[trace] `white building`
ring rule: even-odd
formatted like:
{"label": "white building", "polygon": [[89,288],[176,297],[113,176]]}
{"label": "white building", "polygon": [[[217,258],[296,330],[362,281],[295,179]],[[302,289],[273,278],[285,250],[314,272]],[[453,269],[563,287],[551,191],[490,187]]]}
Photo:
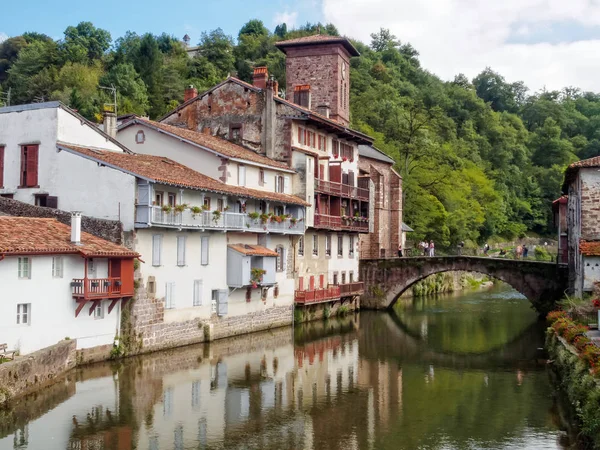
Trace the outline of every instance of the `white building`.
{"label": "white building", "polygon": [[10,349],[17,350],[23,355],[57,343],[65,338],[76,339],[78,349],[111,344],[119,333],[121,299],[129,299],[134,295],[133,260],[138,253],[86,233],[81,233],[80,226],[81,217],[75,214],[71,228],[53,219],[14,217],[0,217],[0,276],[1,284],[0,307],[0,343],[6,343]]}

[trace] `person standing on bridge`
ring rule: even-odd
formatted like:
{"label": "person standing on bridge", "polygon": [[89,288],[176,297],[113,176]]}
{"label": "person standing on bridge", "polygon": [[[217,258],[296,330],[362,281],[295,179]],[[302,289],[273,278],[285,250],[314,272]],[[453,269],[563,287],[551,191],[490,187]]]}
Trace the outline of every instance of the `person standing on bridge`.
{"label": "person standing on bridge", "polygon": [[487,256],[488,256],[488,253],[490,249],[490,247],[488,243],[487,242],[484,246],[483,251],[484,249],[484,255]]}
{"label": "person standing on bridge", "polygon": [[523,245],[523,257],[525,260],[528,256],[528,249],[527,245]]}
{"label": "person standing on bridge", "polygon": [[402,243],[400,242],[398,246],[398,257],[403,257],[402,247]]}
{"label": "person standing on bridge", "polygon": [[431,240],[428,247],[429,251],[429,256],[432,257],[434,256],[435,250],[435,246],[433,240]]}
{"label": "person standing on bridge", "polygon": [[429,246],[427,242],[428,241],[423,241],[422,245],[423,249],[423,254],[424,256],[428,256],[429,254]]}

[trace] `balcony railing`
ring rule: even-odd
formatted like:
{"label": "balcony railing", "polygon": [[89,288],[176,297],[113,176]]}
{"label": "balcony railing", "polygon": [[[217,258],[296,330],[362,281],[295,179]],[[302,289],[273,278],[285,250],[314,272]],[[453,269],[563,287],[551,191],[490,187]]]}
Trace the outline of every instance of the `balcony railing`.
{"label": "balcony railing", "polygon": [[279,222],[271,218],[264,221],[259,218],[253,219],[246,213],[222,212],[219,216],[210,211],[203,211],[199,213],[194,213],[188,209],[182,212],[171,211],[167,212],[157,205],[152,208],[152,215],[151,220],[152,224],[169,226],[193,228],[223,230],[223,231],[234,230],[260,232],[272,232],[286,234],[304,234],[304,222],[300,220],[289,218],[282,220]]}
{"label": "balcony railing", "polygon": [[357,220],[350,218],[345,219],[339,216],[335,216],[316,213],[314,219],[314,226],[317,228],[323,228],[335,230],[344,230],[368,233],[369,231],[369,222],[367,221]]}
{"label": "balcony railing", "polygon": [[357,295],[362,295],[364,292],[364,282],[353,282],[339,285],[340,289],[340,293],[342,297]]}
{"label": "balcony railing", "polygon": [[321,289],[307,290],[295,290],[295,301],[296,303],[305,305],[324,302],[339,299],[340,297],[340,286],[333,285],[326,288]]}
{"label": "balcony railing", "polygon": [[84,278],[82,279],[73,279],[71,283],[73,297],[85,299],[100,299],[119,298],[124,296],[125,294],[121,292],[121,278]]}
{"label": "balcony railing", "polygon": [[337,182],[328,181],[319,179],[315,179],[315,191],[323,193],[338,196],[347,197],[360,200],[369,200],[369,190],[368,188],[353,186]]}

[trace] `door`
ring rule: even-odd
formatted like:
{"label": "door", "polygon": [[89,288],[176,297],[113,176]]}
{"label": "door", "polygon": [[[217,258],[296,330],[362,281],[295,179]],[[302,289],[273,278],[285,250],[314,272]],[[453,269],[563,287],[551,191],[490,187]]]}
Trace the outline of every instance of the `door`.
{"label": "door", "polygon": [[315,283],[314,276],[310,276],[309,283],[309,289],[310,291],[314,291],[315,287]]}
{"label": "door", "polygon": [[324,276],[322,273],[320,276],[320,288],[323,289],[324,287]]}

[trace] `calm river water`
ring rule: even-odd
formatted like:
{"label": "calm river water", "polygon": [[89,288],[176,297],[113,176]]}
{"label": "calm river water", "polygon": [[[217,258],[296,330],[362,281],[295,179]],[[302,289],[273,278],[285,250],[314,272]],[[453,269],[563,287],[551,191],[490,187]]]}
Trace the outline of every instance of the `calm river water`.
{"label": "calm river water", "polygon": [[392,314],[364,312],[345,318],[263,333],[124,360],[118,364],[99,364],[75,371],[58,383],[0,413],[0,450],[17,449],[145,450],[190,449],[408,449],[556,449],[568,446],[568,439],[558,428],[558,410],[543,359],[538,350],[543,344],[543,324],[538,324],[528,302],[512,290],[502,288],[451,296],[401,301]]}

